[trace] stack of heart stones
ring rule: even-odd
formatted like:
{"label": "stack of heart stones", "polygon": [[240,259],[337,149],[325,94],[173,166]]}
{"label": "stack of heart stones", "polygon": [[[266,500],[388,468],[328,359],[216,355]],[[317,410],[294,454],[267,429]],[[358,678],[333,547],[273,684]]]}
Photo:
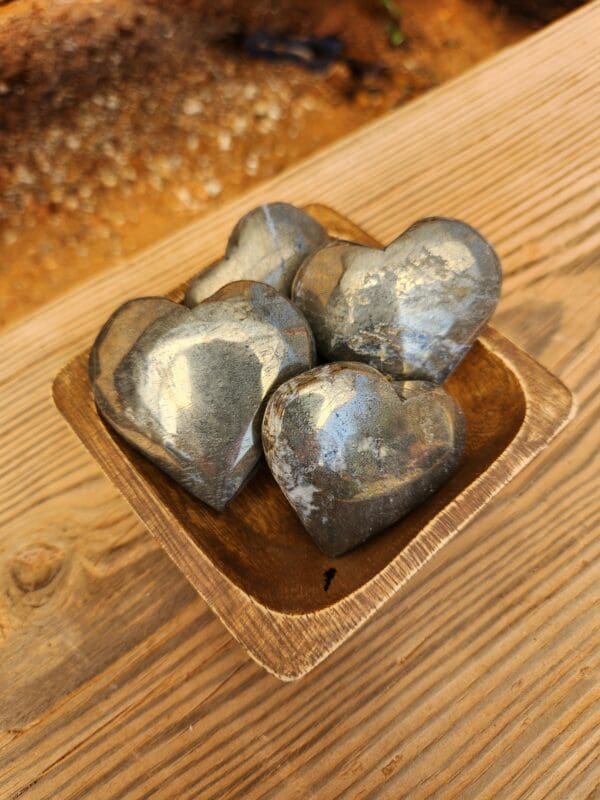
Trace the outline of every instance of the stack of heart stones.
{"label": "stack of heart stones", "polygon": [[292,205],[276,203],[259,207],[241,219],[233,231],[224,258],[191,280],[183,305],[155,296],[125,302],[108,320],[97,337],[90,356],[90,376],[99,412],[116,431],[192,494],[220,512],[244,486],[264,453],[270,470],[314,542],[329,556],[341,555],[401,518],[445,482],[457,467],[466,444],[464,414],[441,385],[466,354],[498,303],[501,281],[500,263],[491,245],[472,227],[454,219],[432,218],[418,221],[383,250],[332,239],[318,222]]}

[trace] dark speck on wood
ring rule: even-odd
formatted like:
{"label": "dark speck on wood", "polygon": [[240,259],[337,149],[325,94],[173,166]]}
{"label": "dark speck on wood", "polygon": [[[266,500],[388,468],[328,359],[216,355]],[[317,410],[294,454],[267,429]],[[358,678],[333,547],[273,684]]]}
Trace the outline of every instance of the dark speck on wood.
{"label": "dark speck on wood", "polygon": [[326,593],[329,589],[334,577],[335,577],[337,570],[333,567],[328,569],[323,573],[324,581],[324,590]]}

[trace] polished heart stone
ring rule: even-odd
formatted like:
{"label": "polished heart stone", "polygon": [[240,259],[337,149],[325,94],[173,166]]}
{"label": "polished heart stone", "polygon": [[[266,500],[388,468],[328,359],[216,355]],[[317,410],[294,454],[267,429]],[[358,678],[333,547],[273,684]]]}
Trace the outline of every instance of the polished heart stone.
{"label": "polished heart stone", "polygon": [[104,325],[90,353],[89,371],[98,410],[115,430],[196,497],[220,511],[242,487],[262,455],[260,424],[266,398],[282,382],[314,364],[314,342],[309,326],[292,304],[272,287],[244,280],[227,286],[192,310],[163,298],[140,298],[122,305]]}
{"label": "polished heart stone", "polygon": [[433,492],[452,474],[462,456],[465,440],[465,420],[460,408],[443,388],[421,381],[390,382],[370,366],[358,363],[336,363],[318,367],[286,382],[272,396],[267,405],[263,422],[263,446],[268,464],[277,482],[319,548],[329,556],[339,556],[398,520]]}
{"label": "polished heart stone", "polygon": [[192,308],[228,283],[242,279],[262,282],[270,285],[289,297],[292,280],[299,266],[309,254],[329,241],[327,233],[323,227],[309,215],[290,204],[279,202],[261,205],[241,218],[231,234],[224,257],[192,280],[186,292],[185,303]]}
{"label": "polished heart stone", "polygon": [[501,284],[500,263],[492,246],[473,228],[457,219],[429,218],[416,223],[383,250],[342,242],[321,249],[307,259],[297,273],[292,290],[292,299],[304,313],[313,329],[319,350],[326,359],[362,361],[396,378],[424,379],[442,383],[466,354],[497,305]]}

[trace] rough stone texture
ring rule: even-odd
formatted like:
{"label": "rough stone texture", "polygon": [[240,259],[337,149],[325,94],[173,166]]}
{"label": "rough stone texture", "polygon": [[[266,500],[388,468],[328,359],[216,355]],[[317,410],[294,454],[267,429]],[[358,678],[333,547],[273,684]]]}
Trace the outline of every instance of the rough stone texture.
{"label": "rough stone texture", "polygon": [[329,556],[339,556],[398,520],[440,486],[456,468],[463,453],[465,440],[465,420],[460,408],[443,388],[421,381],[392,383],[371,367],[357,363],[337,363],[318,367],[288,381],[275,392],[267,405],[263,425],[263,447],[272,473],[317,545]]}
{"label": "rough stone texture", "polygon": [[260,424],[266,398],[281,383],[314,364],[314,341],[307,323],[287,299],[270,286],[243,280],[229,285],[192,310],[162,298],[140,298],[124,304],[108,320],[96,340],[90,356],[90,377],[99,411],[115,430],[199,499],[220,510],[237,494],[261,457]]}
{"label": "rough stone texture", "polygon": [[299,266],[309,254],[329,241],[327,233],[323,227],[309,215],[292,205],[285,203],[273,203],[262,205],[242,217],[233,230],[228,243],[225,256],[193,279],[186,292],[185,303],[192,308],[229,282],[240,280],[259,281],[270,285],[289,297],[292,280]]}
{"label": "rough stone texture", "polygon": [[320,250],[307,259],[297,273],[292,290],[293,300],[304,313],[313,329],[319,350],[326,359],[363,361],[396,378],[424,379],[442,383],[465,355],[497,305],[501,284],[501,270],[498,258],[492,247],[475,229],[460,221],[442,218],[429,218],[417,222],[383,250],[342,242],[336,243]]}

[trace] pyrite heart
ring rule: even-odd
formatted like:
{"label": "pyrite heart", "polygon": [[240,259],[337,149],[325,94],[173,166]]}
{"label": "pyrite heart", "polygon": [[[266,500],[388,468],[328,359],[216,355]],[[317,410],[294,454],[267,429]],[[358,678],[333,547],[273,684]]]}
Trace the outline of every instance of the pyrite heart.
{"label": "pyrite heart", "polygon": [[266,397],[282,382],[314,364],[314,342],[308,324],[287,299],[268,285],[246,281],[230,284],[192,310],[163,298],[140,298],[122,305],[107,322],[96,339],[90,355],[89,370],[97,407],[108,423],[133,445],[194,495],[220,511],[238,493],[262,455],[260,425]]}
{"label": "pyrite heart", "polygon": [[371,367],[358,363],[336,363],[319,367],[289,380],[275,391],[267,405],[263,422],[263,444],[267,461],[276,480],[320,549],[330,556],[339,556],[399,519],[439,487],[455,469],[463,452],[465,439],[465,421],[461,410],[443,388],[421,381],[391,383]]}
{"label": "pyrite heart", "polygon": [[292,280],[302,261],[313,251],[330,241],[326,231],[316,220],[301,210],[287,203],[272,203],[262,205],[242,217],[232,231],[224,257],[191,280],[185,296],[185,304],[192,308],[228,283],[244,279],[263,282],[272,286],[289,297]]}
{"label": "pyrite heart", "polygon": [[342,242],[324,247],[307,259],[298,271],[292,289],[292,297],[311,325],[320,351],[325,359],[363,361],[396,378],[425,379],[441,384],[467,352],[497,305],[501,283],[500,264],[493,248],[475,229],[460,221],[441,218],[429,218],[416,223],[383,250]]}

